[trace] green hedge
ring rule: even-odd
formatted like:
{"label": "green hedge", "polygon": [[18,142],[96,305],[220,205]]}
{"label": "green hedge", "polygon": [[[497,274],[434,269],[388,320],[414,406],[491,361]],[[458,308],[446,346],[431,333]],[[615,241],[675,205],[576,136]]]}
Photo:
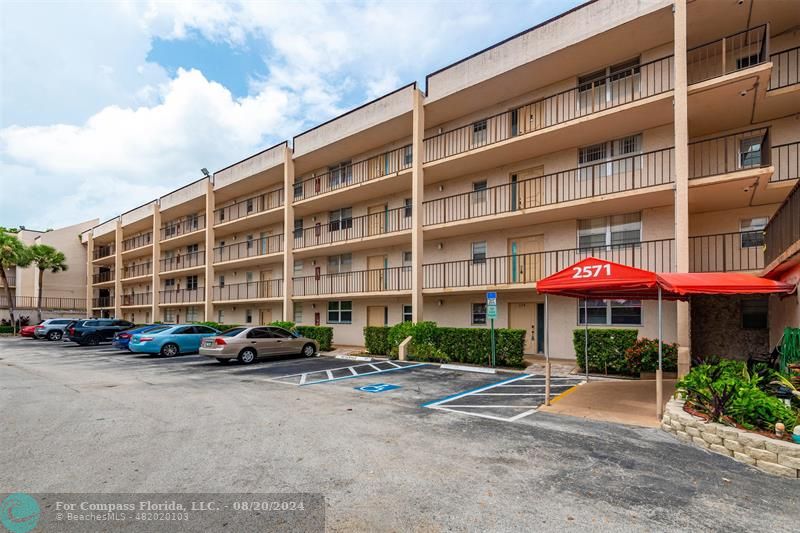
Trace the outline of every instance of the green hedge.
{"label": "green hedge", "polygon": [[302,336],[316,340],[319,344],[319,349],[322,351],[328,351],[332,350],[333,338],[333,328],[325,326],[296,326],[295,330]]}
{"label": "green hedge", "polygon": [[391,347],[389,343],[389,327],[381,327],[367,326],[363,328],[365,346],[368,352],[373,355],[387,355],[391,352]]}
{"label": "green hedge", "polygon": [[[627,374],[633,373],[629,368],[624,353],[635,344],[639,332],[635,329],[612,329],[604,328],[600,329],[590,328],[588,332],[588,350],[589,370],[602,373]],[[577,362],[580,369],[584,372],[584,329],[574,329],[573,334],[573,343]]]}
{"label": "green hedge", "polygon": [[294,322],[288,321],[274,321],[269,323],[269,325],[282,328],[291,331],[295,330],[296,326]]}
{"label": "green hedge", "polygon": [[7,325],[3,325],[1,326],[0,327],[0,334],[8,334],[13,333],[13,328],[11,325],[5,326]]}

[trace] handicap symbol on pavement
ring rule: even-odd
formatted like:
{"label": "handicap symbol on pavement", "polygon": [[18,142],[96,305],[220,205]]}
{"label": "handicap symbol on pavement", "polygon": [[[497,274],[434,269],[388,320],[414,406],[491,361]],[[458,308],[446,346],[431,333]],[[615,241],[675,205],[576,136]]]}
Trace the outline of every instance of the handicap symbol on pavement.
{"label": "handicap symbol on pavement", "polygon": [[359,387],[355,387],[355,390],[372,393],[377,393],[397,389],[401,386],[390,384],[378,383],[376,384],[366,385]]}

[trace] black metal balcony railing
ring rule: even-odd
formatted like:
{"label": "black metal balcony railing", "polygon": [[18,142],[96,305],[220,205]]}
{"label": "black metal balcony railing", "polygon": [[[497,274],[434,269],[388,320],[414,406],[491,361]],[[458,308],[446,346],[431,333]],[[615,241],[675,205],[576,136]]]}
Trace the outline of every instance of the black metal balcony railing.
{"label": "black metal balcony railing", "polygon": [[[87,302],[85,298],[57,297],[42,296],[42,309],[53,310],[86,310],[86,306]],[[24,296],[14,296],[14,305],[16,309],[37,309],[38,303],[38,297]],[[0,295],[0,308],[5,309],[9,308],[9,301],[5,295]]]}
{"label": "black metal balcony railing", "polygon": [[800,181],[793,189],[769,221],[764,231],[765,235],[765,259],[767,264],[771,263],[793,245],[800,243]]}
{"label": "black metal balcony railing", "polygon": [[772,146],[771,151],[771,162],[774,167],[774,172],[770,179],[771,182],[785,181],[800,178],[800,141],[780,145]]}
{"label": "black metal balcony railing", "polygon": [[99,259],[111,256],[115,253],[115,249],[114,245],[103,245],[101,246],[96,246],[93,251],[93,259]]}
{"label": "black metal balcony railing", "polygon": [[213,301],[225,301],[252,300],[274,298],[279,298],[283,296],[283,279],[268,280],[238,283],[219,286],[214,286],[212,297]]}
{"label": "black metal balcony railing", "polygon": [[758,27],[736,33],[708,43],[687,50],[687,82],[692,84],[728,74],[766,62],[768,51],[768,34],[766,24]]}
{"label": "black metal balcony railing", "polygon": [[94,284],[109,282],[116,280],[113,269],[108,271],[103,271],[96,274],[93,274],[92,279]]}
{"label": "black metal balcony railing", "polygon": [[227,245],[214,248],[214,263],[224,262],[246,258],[266,255],[283,251],[283,233],[278,235],[268,236]]}
{"label": "black metal balcony railing", "polygon": [[741,170],[764,167],[771,165],[771,155],[769,133],[769,128],[759,128],[742,132],[689,143],[689,175],[691,179],[720,175]]}
{"label": "black metal balcony railing", "polygon": [[299,249],[312,246],[329,244],[368,237],[382,235],[411,229],[411,207],[401,207],[361,216],[342,219],[325,224],[321,224],[296,231],[294,235],[294,248]]}
{"label": "black metal balcony railing", "polygon": [[693,236],[689,238],[689,271],[694,272],[728,272],[761,270],[764,266],[764,233],[760,231],[736,232],[709,235]]}
{"label": "black metal balcony railing", "polygon": [[403,147],[383,153],[379,155],[338,168],[329,171],[295,183],[293,192],[295,201],[299,201],[326,193],[335,190],[355,185],[396,173],[410,168],[412,164],[412,149],[411,144]]}
{"label": "black metal balcony railing", "polygon": [[125,266],[123,270],[123,275],[122,279],[133,278],[152,274],[152,263],[150,262],[126,266]]}
{"label": "black metal balcony railing", "polygon": [[[16,284],[16,279],[15,274],[10,273],[6,270],[6,277],[8,284],[9,287],[14,287]],[[4,282],[1,277],[0,280],[0,287],[4,287],[5,286]]]}
{"label": "black metal balcony railing", "polygon": [[235,220],[262,212],[278,208],[284,206],[284,189],[282,188],[265,193],[236,202],[234,204],[214,210],[215,217],[214,223],[219,224]]}
{"label": "black metal balcony railing", "polygon": [[577,248],[493,257],[436,263],[423,265],[423,288],[434,289],[512,284],[533,283],[588,257],[595,257],[657,272],[673,271],[674,239],[663,239],[650,241],[586,248]]}
{"label": "black metal balcony railing", "polygon": [[93,308],[107,308],[114,307],[114,298],[109,296],[107,297],[97,297],[92,299]]}
{"label": "black metal balcony railing", "polygon": [[122,299],[121,306],[135,306],[152,305],[152,293],[148,292],[143,293],[123,294]]}
{"label": "black metal balcony railing", "polygon": [[165,304],[203,302],[205,299],[205,292],[203,287],[199,287],[194,289],[181,289],[163,290],[159,292],[160,298],[160,303]]}
{"label": "black metal balcony railing", "polygon": [[768,90],[774,90],[800,83],[800,47],[791,48],[771,55],[770,60],[773,65]]}
{"label": "black metal balcony railing", "polygon": [[206,220],[204,213],[198,215],[183,217],[163,225],[160,231],[161,240],[171,239],[185,234],[200,230],[205,228]]}
{"label": "black metal balcony railing", "polygon": [[127,251],[149,245],[152,243],[152,231],[144,234],[139,235],[123,240],[122,243],[123,251]]}
{"label": "black metal balcony railing", "polygon": [[327,274],[316,276],[293,277],[293,296],[310,296],[340,294],[349,294],[373,292],[402,291],[411,290],[411,266],[404,266]]}
{"label": "black metal balcony railing", "polygon": [[516,182],[423,202],[425,225],[430,225],[488,216],[586,198],[671,183],[674,179],[674,150],[669,148],[584,166]]}
{"label": "black metal balcony railing", "polygon": [[466,152],[569,121],[669,91],[673,88],[674,57],[670,56],[657,60],[623,69],[606,77],[584,83],[577,87],[537,100],[507,111],[429,137],[424,140],[424,159],[426,163]]}
{"label": "black metal balcony railing", "polygon": [[181,255],[177,255],[170,258],[160,259],[160,268],[161,272],[166,272],[174,270],[190,268],[205,265],[205,251],[199,251]]}

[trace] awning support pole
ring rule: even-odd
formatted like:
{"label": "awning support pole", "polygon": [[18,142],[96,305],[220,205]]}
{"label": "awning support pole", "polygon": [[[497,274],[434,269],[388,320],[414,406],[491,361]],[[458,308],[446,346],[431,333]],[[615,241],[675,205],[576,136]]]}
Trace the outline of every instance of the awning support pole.
{"label": "awning support pole", "polygon": [[663,414],[662,395],[663,397],[662,364],[662,290],[659,284],[658,289],[658,368],[656,374],[656,392],[657,396],[656,401],[657,417],[660,421]]}
{"label": "awning support pole", "polygon": [[585,378],[588,383],[589,379],[588,358],[588,299],[584,297],[584,313],[585,335],[584,349],[585,369]]}
{"label": "awning support pole", "polygon": [[544,333],[545,355],[545,405],[549,407],[550,403],[551,377],[549,334],[549,318],[548,295],[545,293],[545,303],[544,307],[545,315],[545,329]]}

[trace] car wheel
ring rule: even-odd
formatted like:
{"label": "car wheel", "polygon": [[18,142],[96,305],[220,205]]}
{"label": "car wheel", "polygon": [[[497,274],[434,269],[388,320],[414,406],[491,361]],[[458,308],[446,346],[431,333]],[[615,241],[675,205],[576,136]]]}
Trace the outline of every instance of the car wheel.
{"label": "car wheel", "polygon": [[315,354],[316,350],[315,346],[313,344],[309,343],[305,345],[304,346],[301,353],[304,357],[311,357]]}
{"label": "car wheel", "polygon": [[174,343],[166,343],[161,347],[160,351],[160,355],[167,357],[172,357],[178,355],[180,352],[178,345]]}
{"label": "car wheel", "polygon": [[229,363],[230,363],[230,359],[226,358],[216,358],[217,361],[222,364],[225,365]]}
{"label": "car wheel", "polygon": [[63,335],[61,331],[49,331],[47,335],[47,339],[51,341],[56,341],[61,340],[62,336]]}
{"label": "car wheel", "polygon": [[238,358],[239,361],[244,364],[250,364],[254,362],[257,354],[255,350],[251,348],[245,348],[239,353]]}
{"label": "car wheel", "polygon": [[96,335],[90,335],[85,341],[85,345],[91,346],[95,346],[99,345],[100,341],[100,338]]}

